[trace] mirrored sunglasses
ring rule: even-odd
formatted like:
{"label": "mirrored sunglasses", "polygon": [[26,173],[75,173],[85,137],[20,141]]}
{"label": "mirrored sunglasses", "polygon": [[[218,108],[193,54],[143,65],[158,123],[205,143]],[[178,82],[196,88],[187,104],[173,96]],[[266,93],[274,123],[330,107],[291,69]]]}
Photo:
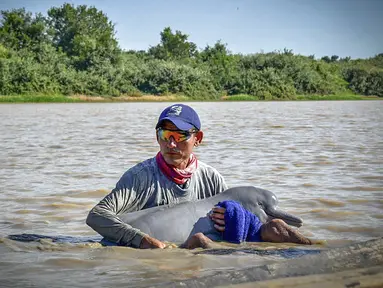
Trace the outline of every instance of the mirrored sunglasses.
{"label": "mirrored sunglasses", "polygon": [[178,142],[182,142],[188,140],[192,135],[192,134],[196,132],[197,131],[190,131],[172,130],[168,130],[161,128],[160,128],[156,130],[159,138],[164,141],[169,141],[171,136],[172,138],[173,136],[174,141]]}

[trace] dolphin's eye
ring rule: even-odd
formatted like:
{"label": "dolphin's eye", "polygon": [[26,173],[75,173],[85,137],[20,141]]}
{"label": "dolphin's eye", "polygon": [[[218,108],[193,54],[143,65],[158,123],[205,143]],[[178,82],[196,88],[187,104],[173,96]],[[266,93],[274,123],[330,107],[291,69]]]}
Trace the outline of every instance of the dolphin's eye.
{"label": "dolphin's eye", "polygon": [[263,205],[261,202],[258,202],[259,207],[260,206],[264,206]]}

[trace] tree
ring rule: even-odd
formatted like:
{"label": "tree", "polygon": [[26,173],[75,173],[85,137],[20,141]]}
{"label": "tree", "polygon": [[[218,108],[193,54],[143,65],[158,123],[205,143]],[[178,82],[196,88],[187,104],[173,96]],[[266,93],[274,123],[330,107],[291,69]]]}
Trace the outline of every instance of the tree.
{"label": "tree", "polygon": [[330,60],[332,61],[330,62],[336,62],[339,58],[339,56],[337,55],[332,55]]}
{"label": "tree", "polygon": [[158,59],[169,60],[169,59],[176,60],[194,57],[197,53],[197,47],[195,43],[187,41],[188,39],[188,35],[184,34],[180,31],[176,30],[175,35],[172,31],[170,27],[167,27],[160,33],[161,37],[161,43],[156,46],[150,48],[148,53]]}
{"label": "tree", "polygon": [[29,48],[37,44],[49,41],[48,40],[46,20],[39,12],[34,18],[31,12],[26,12],[24,8],[19,9],[14,9],[10,11],[1,11],[1,15],[2,17],[0,27],[0,43],[6,47],[16,50],[20,50],[24,48]]}
{"label": "tree", "polygon": [[207,46],[199,55],[199,59],[203,62],[208,65],[210,72],[213,77],[216,90],[223,90],[230,94],[233,89],[234,84],[233,83],[238,75],[239,71],[238,63],[240,58],[240,55],[232,55],[230,51],[227,49],[227,45],[222,43],[221,41],[217,41],[214,46]]}
{"label": "tree", "polygon": [[351,61],[351,57],[349,56],[342,58],[339,59],[340,62],[350,62]]}
{"label": "tree", "polygon": [[294,54],[292,49],[288,49],[285,47],[282,53],[282,54],[286,55],[293,56]]}
{"label": "tree", "polygon": [[329,56],[325,56],[321,58],[321,60],[327,63],[330,63],[331,61],[330,57]]}
{"label": "tree", "polygon": [[222,43],[221,41],[217,41],[214,46],[206,46],[204,50],[200,53],[199,57],[203,62],[209,61],[214,59],[218,61],[220,60],[218,59],[222,60],[227,57],[230,53],[231,52],[227,49],[227,45]]}
{"label": "tree", "polygon": [[50,27],[50,34],[56,48],[61,50],[74,60],[75,67],[80,70],[85,70],[90,67],[106,61],[113,63],[117,61],[120,52],[117,41],[115,37],[114,25],[109,21],[107,17],[102,11],[98,11],[95,7],[89,7],[82,5],[76,7],[67,3],[60,7],[54,7],[48,10],[48,19]]}

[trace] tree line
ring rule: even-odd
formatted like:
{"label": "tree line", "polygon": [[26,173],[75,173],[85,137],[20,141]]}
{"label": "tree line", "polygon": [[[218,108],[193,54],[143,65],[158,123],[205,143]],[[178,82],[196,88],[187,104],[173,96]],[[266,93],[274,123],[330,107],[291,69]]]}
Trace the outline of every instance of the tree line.
{"label": "tree line", "polygon": [[259,53],[244,55],[230,52],[225,44],[219,41],[202,49],[188,39],[188,35],[167,27],[160,33],[160,44],[139,51],[133,50],[125,51],[120,48],[115,35],[115,26],[101,10],[83,5],[75,6],[67,3],[59,7],[50,8],[45,17],[40,13],[33,14],[23,8],[1,11],[0,34],[0,95],[41,94],[51,94],[72,95],[76,94],[109,96],[154,94],[152,95],[183,94],[191,99],[206,100],[218,99],[224,95],[251,95],[261,100],[284,99],[294,99],[299,95],[332,95],[350,93],[383,97],[383,53],[368,59],[339,58],[336,54],[318,59],[313,55],[306,56],[294,54],[292,50],[286,49],[265,53]]}

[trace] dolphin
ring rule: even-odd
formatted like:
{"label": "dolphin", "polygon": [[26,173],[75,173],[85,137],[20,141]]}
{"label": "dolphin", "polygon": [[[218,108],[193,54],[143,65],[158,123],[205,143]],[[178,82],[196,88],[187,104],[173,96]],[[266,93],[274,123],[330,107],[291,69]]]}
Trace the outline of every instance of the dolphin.
{"label": "dolphin", "polygon": [[[267,190],[251,186],[240,186],[228,189],[214,196],[192,202],[183,202],[178,204],[157,206],[139,211],[119,214],[118,217],[124,222],[161,241],[177,243],[183,243],[195,234],[200,232],[214,241],[222,241],[222,233],[218,231],[214,228],[214,223],[209,216],[211,209],[221,201],[232,200],[239,202],[244,208],[257,216],[263,224],[273,219],[281,219],[288,224],[299,228],[304,223],[301,219],[288,213],[278,209],[278,199],[275,194]],[[43,239],[50,239],[55,242],[64,243],[78,243],[99,242],[105,246],[113,246],[120,245],[102,237],[90,237],[50,236],[35,234],[17,234],[7,236],[13,240],[26,242],[37,241]]]}
{"label": "dolphin", "polygon": [[244,208],[257,216],[263,224],[275,218],[283,220],[288,224],[299,228],[303,222],[300,218],[278,209],[278,199],[275,194],[267,190],[251,186],[241,186],[228,189],[214,196],[192,202],[185,202],[173,205],[163,205],[134,212],[119,214],[118,217],[124,222],[161,241],[166,241],[176,243],[180,243],[185,241],[195,234],[200,232],[214,241],[218,241],[222,240],[222,233],[218,231],[214,228],[214,223],[209,216],[211,209],[221,201],[232,200],[239,202]]}

